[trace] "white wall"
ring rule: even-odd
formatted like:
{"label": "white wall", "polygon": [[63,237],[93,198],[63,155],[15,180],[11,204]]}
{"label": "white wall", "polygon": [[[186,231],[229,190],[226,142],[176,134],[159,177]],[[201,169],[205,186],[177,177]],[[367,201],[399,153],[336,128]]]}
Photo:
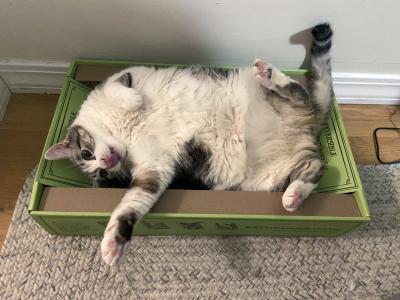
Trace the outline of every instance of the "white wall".
{"label": "white wall", "polygon": [[248,65],[254,57],[262,57],[282,68],[295,68],[302,64],[305,52],[303,44],[304,34],[295,34],[321,21],[330,21],[335,31],[333,62],[335,72],[400,74],[400,1],[392,0],[310,0],[306,1],[290,0],[271,1],[183,0],[115,0],[111,1],[25,0],[0,0],[0,60],[17,59],[69,62],[72,58],[86,58],[189,63],[208,63],[220,65]]}

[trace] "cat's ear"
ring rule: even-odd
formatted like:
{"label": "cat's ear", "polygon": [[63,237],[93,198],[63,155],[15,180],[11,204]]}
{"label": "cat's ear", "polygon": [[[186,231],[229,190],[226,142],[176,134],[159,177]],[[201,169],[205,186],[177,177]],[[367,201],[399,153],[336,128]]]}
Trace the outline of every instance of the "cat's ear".
{"label": "cat's ear", "polygon": [[70,151],[72,151],[69,148],[69,142],[65,140],[63,141],[58,143],[50,147],[46,152],[44,156],[46,160],[57,160],[69,158]]}
{"label": "cat's ear", "polygon": [[132,87],[132,76],[130,72],[127,72],[125,73],[116,80],[124,86],[130,88]]}

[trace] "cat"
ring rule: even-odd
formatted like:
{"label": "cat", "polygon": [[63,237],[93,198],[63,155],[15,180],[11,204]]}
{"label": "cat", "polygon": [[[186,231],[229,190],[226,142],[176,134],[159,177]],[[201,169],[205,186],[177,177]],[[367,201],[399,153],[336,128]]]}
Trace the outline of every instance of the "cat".
{"label": "cat", "polygon": [[220,190],[271,191],[285,191],[282,198],[283,208],[293,212],[317,186],[325,167],[319,156],[318,134],[330,111],[332,95],[330,56],[331,41],[333,33],[328,23],[316,25],[312,30],[311,65],[309,90],[265,61],[256,59],[251,67],[220,72],[202,67],[179,68],[175,67],[161,68],[134,66],[113,75],[93,90],[82,105],[76,118],[69,128],[63,141],[50,147],[45,154],[47,160],[69,159],[93,180],[95,186],[129,186],[128,190],[112,214],[104,233],[101,248],[103,260],[110,265],[118,264],[127,250],[135,223],[148,212],[177,175],[190,176],[210,189]]}

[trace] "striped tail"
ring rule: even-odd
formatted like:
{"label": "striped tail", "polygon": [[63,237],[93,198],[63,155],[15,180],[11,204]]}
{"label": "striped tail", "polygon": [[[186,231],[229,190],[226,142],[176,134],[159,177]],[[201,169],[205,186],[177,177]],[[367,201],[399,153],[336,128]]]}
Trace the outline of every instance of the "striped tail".
{"label": "striped tail", "polygon": [[321,118],[322,122],[326,120],[332,104],[332,84],[330,58],[330,51],[332,43],[331,41],[333,33],[329,24],[327,23],[316,25],[312,30],[313,40],[311,51],[311,73],[310,88],[311,98],[318,108],[318,114]]}

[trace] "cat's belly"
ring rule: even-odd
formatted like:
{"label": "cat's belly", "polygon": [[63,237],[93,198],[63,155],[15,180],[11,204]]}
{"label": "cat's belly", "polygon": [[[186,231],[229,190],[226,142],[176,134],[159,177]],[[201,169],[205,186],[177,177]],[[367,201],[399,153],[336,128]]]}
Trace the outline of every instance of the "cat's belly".
{"label": "cat's belly", "polygon": [[211,126],[205,126],[206,129],[201,132],[198,136],[201,141],[205,144],[210,153],[209,167],[209,171],[205,179],[207,182],[211,182],[213,187],[218,187],[218,189],[229,189],[238,185],[243,181],[245,177],[247,156],[243,117],[239,108],[235,107],[224,110],[227,112],[223,114],[216,110],[210,114],[210,119],[212,119]]}
{"label": "cat's belly", "polygon": [[295,141],[295,136],[288,137],[284,122],[279,114],[267,105],[260,104],[254,106],[249,112],[246,121],[245,135],[246,137],[246,151],[247,157],[245,177],[240,186],[242,190],[255,191],[280,191],[284,189],[291,171],[293,165],[291,161],[292,159]]}
{"label": "cat's belly", "polygon": [[[215,130],[212,135],[208,135],[204,140],[209,141],[208,145],[212,151],[212,156],[209,181],[213,182],[214,187],[218,186],[218,189],[227,189],[240,186],[251,173],[249,170],[257,170],[262,166],[271,166],[280,159],[271,153],[282,155],[284,147],[280,134],[281,130],[281,123],[280,116],[264,102],[255,102],[244,114],[240,107],[232,107],[225,115],[218,114],[216,119]],[[274,183],[268,184],[266,181],[267,186],[272,186]],[[271,178],[276,177],[271,174]]]}
{"label": "cat's belly", "polygon": [[249,141],[247,145],[247,160],[245,178],[241,184],[241,190],[258,191],[273,191],[280,190],[290,173],[290,167],[288,162],[290,161],[290,152],[284,140],[279,135],[269,134],[268,137],[269,138]]}
{"label": "cat's belly", "polygon": [[316,155],[317,147],[312,136],[298,131],[276,130],[266,135],[264,139],[250,139],[247,145],[247,162],[245,179],[241,185],[241,190],[258,191],[283,191],[288,183],[289,178],[296,165],[308,157]]}

